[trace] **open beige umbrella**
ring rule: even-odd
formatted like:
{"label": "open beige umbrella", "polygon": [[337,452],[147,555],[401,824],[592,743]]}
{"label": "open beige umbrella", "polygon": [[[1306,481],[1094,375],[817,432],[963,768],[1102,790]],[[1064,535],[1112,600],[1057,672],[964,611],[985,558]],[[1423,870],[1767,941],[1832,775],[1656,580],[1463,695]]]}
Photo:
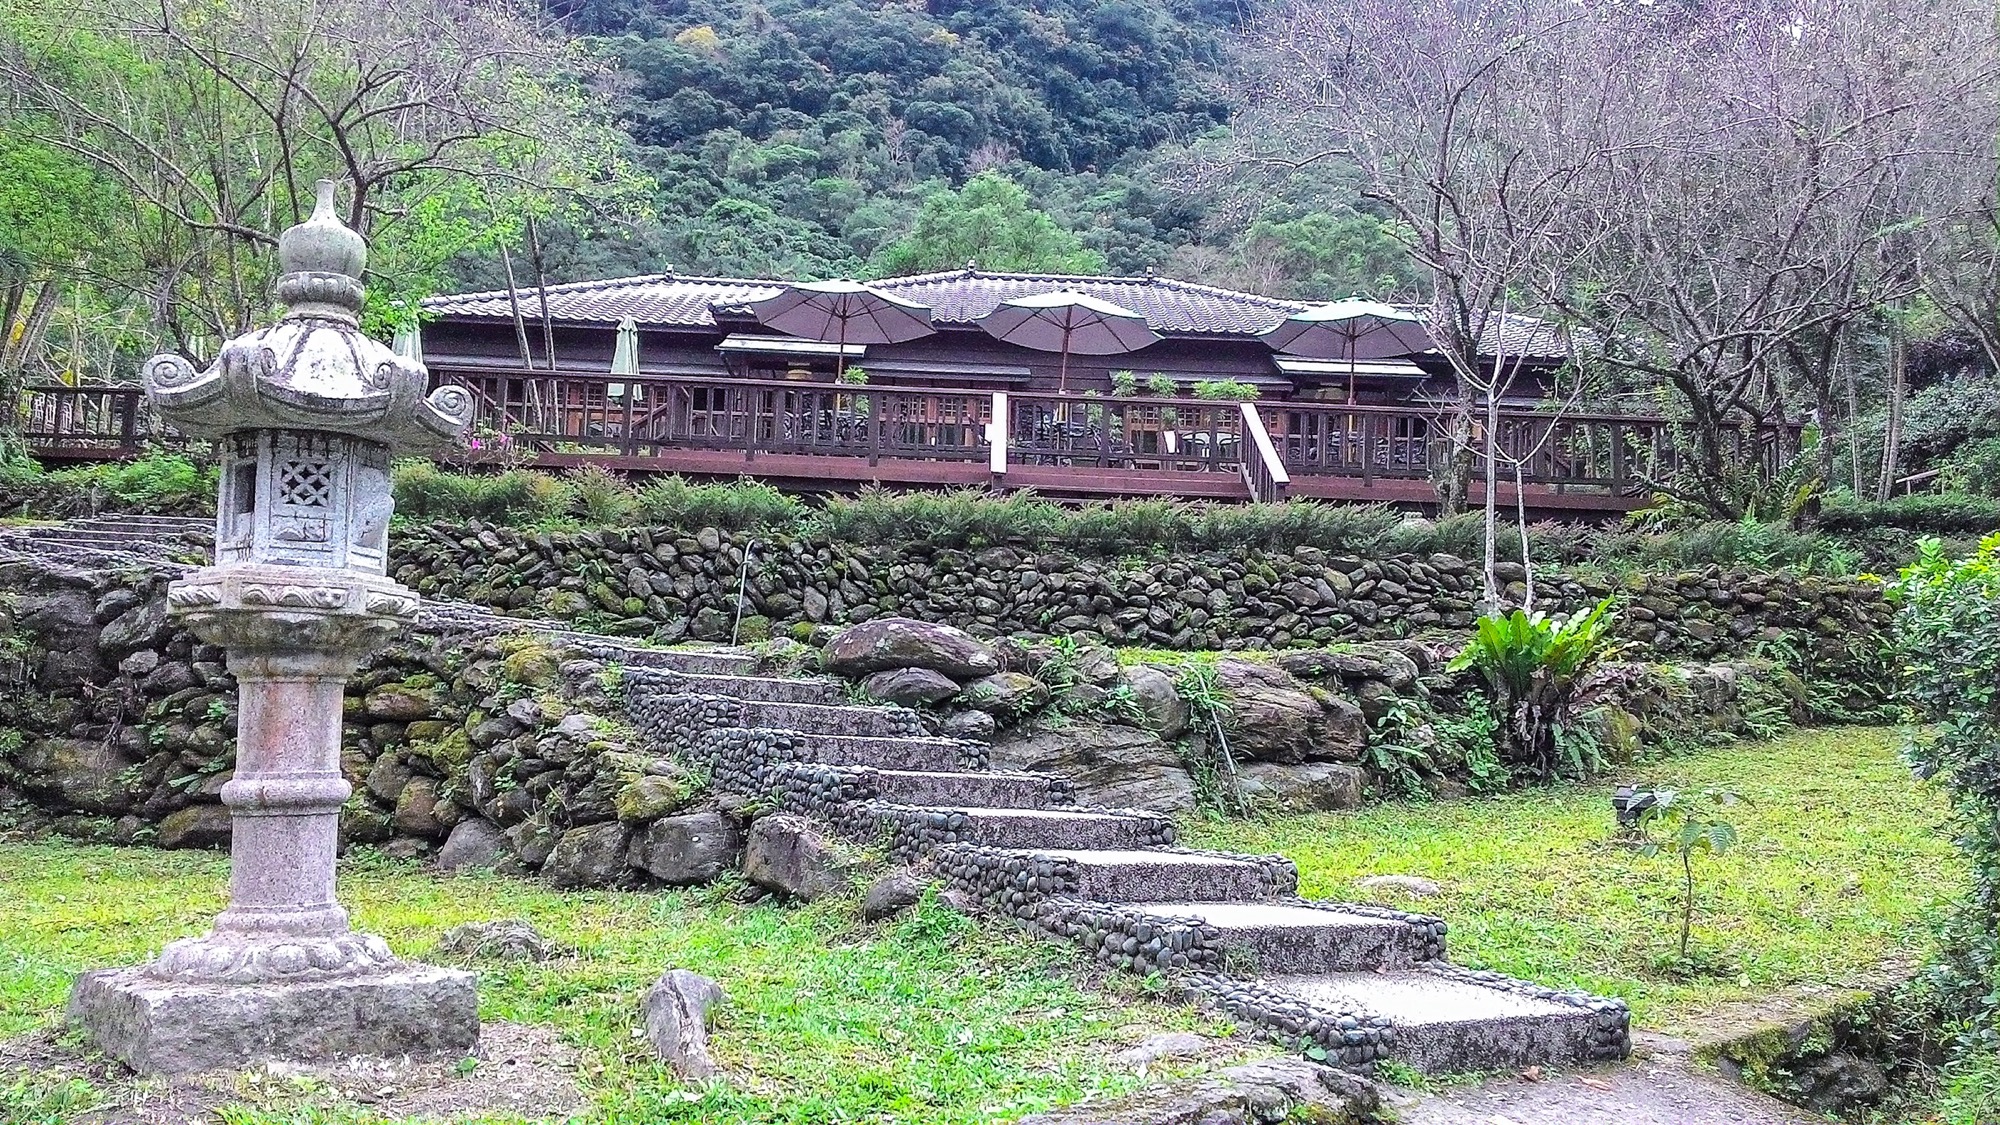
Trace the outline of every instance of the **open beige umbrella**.
{"label": "open beige umbrella", "polygon": [[1384,359],[1430,351],[1436,347],[1420,317],[1394,306],[1362,299],[1351,299],[1315,306],[1288,317],[1259,336],[1271,349],[1304,358],[1343,360],[1349,363],[1348,400],[1351,404],[1356,398],[1355,368],[1360,360]]}
{"label": "open beige umbrella", "polygon": [[1073,353],[1105,355],[1137,351],[1161,339],[1148,325],[1143,315],[1113,303],[1073,291],[1058,291],[1008,299],[976,323],[996,339],[1039,350],[1062,353],[1058,393],[1066,393],[1069,356]]}
{"label": "open beige umbrella", "polygon": [[844,373],[845,345],[898,343],[931,334],[930,307],[892,296],[860,282],[839,280],[792,284],[778,295],[750,305],[760,323],[790,335],[838,344],[837,375]]}

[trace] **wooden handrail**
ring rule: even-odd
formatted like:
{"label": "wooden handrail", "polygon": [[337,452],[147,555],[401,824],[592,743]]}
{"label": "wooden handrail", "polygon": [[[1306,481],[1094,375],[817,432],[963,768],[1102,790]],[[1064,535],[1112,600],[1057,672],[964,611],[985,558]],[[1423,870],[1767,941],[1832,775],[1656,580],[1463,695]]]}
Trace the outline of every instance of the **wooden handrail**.
{"label": "wooden handrail", "polygon": [[1267,429],[1254,405],[1246,401],[1239,405],[1245,433],[1251,437],[1256,458],[1244,458],[1244,468],[1253,499],[1262,502],[1276,502],[1282,499],[1290,483],[1290,478],[1275,449]]}

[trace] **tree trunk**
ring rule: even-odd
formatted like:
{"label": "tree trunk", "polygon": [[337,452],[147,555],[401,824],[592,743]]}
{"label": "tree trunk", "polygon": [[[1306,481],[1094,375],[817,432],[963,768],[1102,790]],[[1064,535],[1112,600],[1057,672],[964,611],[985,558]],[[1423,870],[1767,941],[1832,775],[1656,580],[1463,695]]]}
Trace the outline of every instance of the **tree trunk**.
{"label": "tree trunk", "polygon": [[1497,430],[1499,417],[1498,394],[1489,386],[1485,394],[1484,555],[1483,564],[1484,604],[1481,608],[1483,613],[1498,613],[1502,607],[1497,571]]}
{"label": "tree trunk", "polygon": [[1906,350],[1904,336],[1900,326],[1892,326],[1890,337],[1890,391],[1884,439],[1882,471],[1877,490],[1877,499],[1887,501],[1893,494],[1899,467],[1904,402],[1906,389]]}

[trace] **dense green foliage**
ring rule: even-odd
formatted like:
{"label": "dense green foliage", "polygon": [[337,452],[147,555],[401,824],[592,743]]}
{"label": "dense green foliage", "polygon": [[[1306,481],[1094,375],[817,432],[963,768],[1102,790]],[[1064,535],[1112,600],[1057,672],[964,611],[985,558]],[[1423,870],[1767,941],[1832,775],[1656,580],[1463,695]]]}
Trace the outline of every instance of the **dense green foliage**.
{"label": "dense green foliage", "polygon": [[1912,733],[1908,753],[1921,775],[1942,779],[1952,795],[1961,846],[1971,862],[1974,886],[1950,923],[1945,948],[1933,967],[1935,994],[1962,1051],[1972,1054],[2000,1051],[2000,534],[1995,534],[1965,558],[1951,559],[1934,540],[1926,543],[1918,562],[1905,569],[1890,591],[1899,604],[1895,633],[1903,670],[1903,697],[1919,726]]}
{"label": "dense green foliage", "polygon": [[[696,275],[825,277],[955,268],[974,258],[987,270],[1137,273],[1152,268],[1282,293],[1390,295],[1414,290],[1417,278],[1385,224],[1363,206],[1342,172],[1287,191],[1190,190],[1167,175],[1192,142],[1221,128],[1230,112],[1219,77],[1245,8],[1238,0],[1055,0],[1049,2],[942,0],[923,5],[787,0],[746,7],[709,0],[573,0],[555,7],[618,76],[607,88],[638,165],[657,183],[649,220],[631,225],[578,218],[545,229],[545,270],[558,279],[673,270]],[[506,284],[498,258],[477,253],[460,261],[460,284],[481,287]]]}
{"label": "dense green foliage", "polygon": [[213,465],[198,465],[184,453],[157,452],[131,461],[97,463],[45,471],[29,460],[0,464],[0,509],[41,518],[60,518],[95,515],[101,512],[154,515],[212,515],[218,486],[217,471]]}

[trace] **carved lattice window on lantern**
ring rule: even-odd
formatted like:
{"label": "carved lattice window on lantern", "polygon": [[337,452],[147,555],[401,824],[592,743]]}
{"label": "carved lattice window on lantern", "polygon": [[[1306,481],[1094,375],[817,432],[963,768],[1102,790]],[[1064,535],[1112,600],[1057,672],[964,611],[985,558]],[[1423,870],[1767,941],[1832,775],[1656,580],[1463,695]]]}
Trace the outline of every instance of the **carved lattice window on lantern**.
{"label": "carved lattice window on lantern", "polygon": [[321,508],[329,506],[333,490],[333,466],[326,461],[293,459],[279,463],[277,478],[280,503],[296,507]]}

